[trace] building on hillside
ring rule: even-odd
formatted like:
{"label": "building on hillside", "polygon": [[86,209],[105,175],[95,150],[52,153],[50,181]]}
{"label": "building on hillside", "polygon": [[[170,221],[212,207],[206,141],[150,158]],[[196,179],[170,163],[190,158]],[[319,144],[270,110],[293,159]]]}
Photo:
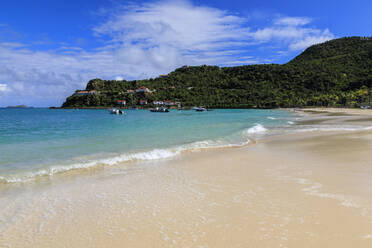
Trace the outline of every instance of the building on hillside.
{"label": "building on hillside", "polygon": [[153,104],[156,105],[164,105],[164,102],[162,101],[153,101]]}
{"label": "building on hillside", "polygon": [[118,100],[117,103],[118,105],[125,106],[126,104],[126,100]]}
{"label": "building on hillside", "polygon": [[133,94],[134,92],[134,90],[127,90],[126,93],[129,94]]}
{"label": "building on hillside", "polygon": [[164,102],[164,105],[168,106],[172,106],[176,104],[175,103],[169,100],[168,100]]}
{"label": "building on hillside", "polygon": [[147,100],[142,99],[139,101],[140,105],[147,105],[148,104]]}
{"label": "building on hillside", "polygon": [[137,89],[136,88],[136,93],[151,93],[152,91],[147,88],[148,87],[143,86],[141,87]]}
{"label": "building on hillside", "polygon": [[83,95],[93,95],[97,93],[97,91],[95,90],[89,90],[91,91],[83,90],[78,90],[80,91],[76,91],[76,94],[80,96]]}

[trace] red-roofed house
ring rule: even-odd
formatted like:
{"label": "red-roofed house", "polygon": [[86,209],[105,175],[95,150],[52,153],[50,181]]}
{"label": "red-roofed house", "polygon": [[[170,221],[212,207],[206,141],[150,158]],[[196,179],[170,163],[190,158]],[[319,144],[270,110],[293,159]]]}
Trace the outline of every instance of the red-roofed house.
{"label": "red-roofed house", "polygon": [[137,89],[136,88],[136,93],[151,93],[151,92],[147,87],[143,86],[141,87]]}
{"label": "red-roofed house", "polygon": [[126,100],[119,100],[118,99],[117,104],[122,105],[126,105]]}
{"label": "red-roofed house", "polygon": [[139,103],[141,104],[139,105],[147,105],[148,104],[147,100],[145,100],[141,99]]}
{"label": "red-roofed house", "polygon": [[134,90],[127,90],[126,93],[131,94],[135,93],[134,92]]}

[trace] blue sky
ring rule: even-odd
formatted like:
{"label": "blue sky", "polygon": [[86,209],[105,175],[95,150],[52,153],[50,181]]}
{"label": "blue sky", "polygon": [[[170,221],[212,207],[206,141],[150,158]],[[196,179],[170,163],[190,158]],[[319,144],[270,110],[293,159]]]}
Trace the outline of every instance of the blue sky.
{"label": "blue sky", "polygon": [[205,64],[227,66],[261,63],[285,63],[311,45],[335,38],[346,36],[371,36],[372,32],[372,1],[326,1],[322,0],[302,1],[285,0],[279,1],[220,1],[181,0],[171,1],[67,0],[63,1],[49,0],[1,0],[0,5],[0,106],[23,104],[38,106],[59,106],[65,98],[77,89],[84,88],[88,80],[93,78],[114,79],[140,79],[152,77],[169,72],[182,65],[198,65]]}

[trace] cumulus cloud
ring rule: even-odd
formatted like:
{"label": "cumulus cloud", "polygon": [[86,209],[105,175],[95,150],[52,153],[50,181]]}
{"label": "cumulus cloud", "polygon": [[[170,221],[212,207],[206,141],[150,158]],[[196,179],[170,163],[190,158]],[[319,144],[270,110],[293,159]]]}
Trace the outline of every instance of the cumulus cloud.
{"label": "cumulus cloud", "polygon": [[0,43],[0,82],[8,82],[0,85],[0,105],[18,104],[23,103],[30,105],[60,105],[66,97],[76,90],[84,88],[88,80],[97,77],[116,80],[153,77],[170,71],[185,64],[193,65],[208,64],[231,65],[258,63],[266,60],[251,55],[252,47],[261,44],[281,44],[280,50],[300,50],[310,45],[330,39],[334,37],[330,31],[309,27],[313,19],[305,17],[285,17],[274,19],[270,25],[256,29],[250,28],[249,19],[227,11],[203,6],[198,6],[186,1],[161,1],[163,2],[147,3],[116,8],[105,12],[101,22],[93,28],[92,33],[99,40],[104,40],[101,46],[89,51],[81,47],[74,47],[65,45],[52,51],[45,51],[36,50],[21,41],[15,42]]}
{"label": "cumulus cloud", "polygon": [[127,45],[140,43],[143,49],[161,45],[168,47],[173,47],[184,52],[222,48],[226,49],[226,45],[234,45],[234,41],[240,43],[248,38],[248,28],[241,24],[246,23],[245,19],[218,9],[205,7],[195,6],[188,2],[177,1],[177,2],[168,1],[168,2],[147,3],[140,6],[134,6],[123,9],[123,11],[116,14],[107,22],[93,29],[97,35],[110,35],[113,41]]}

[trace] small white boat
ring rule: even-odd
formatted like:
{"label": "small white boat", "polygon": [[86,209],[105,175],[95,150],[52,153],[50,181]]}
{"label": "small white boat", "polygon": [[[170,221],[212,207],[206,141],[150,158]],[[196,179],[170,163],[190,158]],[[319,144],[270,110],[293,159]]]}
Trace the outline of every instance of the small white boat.
{"label": "small white boat", "polygon": [[124,113],[122,110],[114,108],[113,108],[109,110],[110,114],[114,114],[119,115],[125,114]]}
{"label": "small white boat", "polygon": [[200,106],[200,107],[194,109],[198,112],[203,112],[208,110],[204,107]]}
{"label": "small white boat", "polygon": [[169,112],[169,110],[167,108],[163,107],[157,107],[149,110],[152,112]]}

